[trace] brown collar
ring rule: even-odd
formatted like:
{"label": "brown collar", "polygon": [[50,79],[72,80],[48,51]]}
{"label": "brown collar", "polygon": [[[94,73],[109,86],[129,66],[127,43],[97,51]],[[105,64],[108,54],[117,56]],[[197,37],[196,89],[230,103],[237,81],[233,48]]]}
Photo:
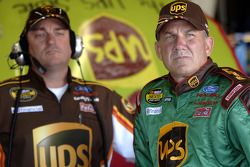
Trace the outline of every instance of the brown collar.
{"label": "brown collar", "polygon": [[176,94],[178,95],[188,91],[192,89],[194,89],[200,85],[207,77],[207,76],[210,72],[211,71],[218,67],[215,63],[214,64],[211,58],[208,58],[207,62],[195,73],[192,75],[188,77],[182,81],[178,83],[174,80],[172,76],[169,73],[169,80],[174,89],[173,89]]}

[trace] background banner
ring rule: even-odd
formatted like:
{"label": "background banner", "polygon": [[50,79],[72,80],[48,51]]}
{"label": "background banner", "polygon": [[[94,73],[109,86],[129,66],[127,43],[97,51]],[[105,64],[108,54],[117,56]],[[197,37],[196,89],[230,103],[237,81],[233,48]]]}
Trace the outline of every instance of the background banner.
{"label": "background banner", "polygon": [[[68,13],[71,20],[71,25],[76,34],[80,35],[84,40],[85,49],[80,59],[84,77],[87,80],[95,80],[104,84],[117,91],[125,97],[133,99],[136,92],[149,81],[167,73],[161,62],[158,59],[154,50],[155,36],[155,30],[157,22],[159,10],[166,3],[171,1],[167,0],[97,0],[7,0],[0,0],[0,58],[1,66],[0,81],[19,74],[19,70],[11,70],[8,64],[8,57],[13,43],[19,40],[19,36],[23,29],[29,11],[34,8],[42,4],[52,4],[65,9]],[[232,52],[227,43],[219,26],[209,17],[210,34],[215,38],[215,48],[211,57],[221,66],[230,66],[239,70],[239,67]],[[82,77],[78,66],[76,62],[72,61],[70,65],[74,76]],[[12,64],[15,62],[11,60],[9,63]]]}

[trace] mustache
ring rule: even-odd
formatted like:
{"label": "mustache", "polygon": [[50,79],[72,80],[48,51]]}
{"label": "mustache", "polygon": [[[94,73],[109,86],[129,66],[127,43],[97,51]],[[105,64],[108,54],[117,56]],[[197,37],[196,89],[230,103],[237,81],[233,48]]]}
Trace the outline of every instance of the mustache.
{"label": "mustache", "polygon": [[174,51],[172,53],[172,57],[176,58],[187,57],[191,57],[192,56],[191,52],[187,49],[174,49]]}
{"label": "mustache", "polygon": [[54,52],[59,52],[60,50],[60,49],[54,46],[53,47],[49,47],[45,49],[46,54],[47,53]]}

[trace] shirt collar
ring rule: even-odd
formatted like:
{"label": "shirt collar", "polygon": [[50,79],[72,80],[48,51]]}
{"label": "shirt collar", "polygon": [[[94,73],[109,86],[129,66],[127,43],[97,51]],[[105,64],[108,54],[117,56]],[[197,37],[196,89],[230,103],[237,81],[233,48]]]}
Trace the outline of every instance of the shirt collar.
{"label": "shirt collar", "polygon": [[195,73],[192,75],[188,77],[179,83],[176,82],[171,75],[172,74],[167,75],[169,76],[169,80],[174,89],[173,89],[176,94],[181,94],[197,87],[205,80],[210,72],[211,71],[218,67],[212,60],[211,58],[208,58],[207,62]]}

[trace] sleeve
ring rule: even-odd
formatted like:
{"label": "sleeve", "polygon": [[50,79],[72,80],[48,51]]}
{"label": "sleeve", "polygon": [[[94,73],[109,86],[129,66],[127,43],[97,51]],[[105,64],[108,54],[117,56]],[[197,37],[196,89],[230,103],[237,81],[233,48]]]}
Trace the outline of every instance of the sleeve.
{"label": "sleeve", "polygon": [[3,150],[3,148],[0,142],[0,167],[4,167],[5,161],[5,154]]}
{"label": "sleeve", "polygon": [[8,143],[8,139],[9,133],[6,133],[6,128],[8,128],[8,126],[5,126],[10,124],[7,122],[6,121],[8,117],[8,115],[5,115],[4,112],[5,110],[3,108],[4,104],[3,102],[4,100],[2,99],[7,97],[3,95],[5,94],[0,90],[0,108],[1,106],[0,115],[0,167],[4,167],[5,165],[4,166],[6,159],[6,155],[7,157],[6,152],[8,151],[7,148],[9,141]]}
{"label": "sleeve", "polygon": [[134,143],[135,159],[135,163],[137,167],[148,167],[153,166],[152,160],[151,160],[149,144],[147,137],[146,133],[145,135],[146,130],[144,124],[143,118],[143,114],[141,110],[140,98],[138,95],[137,104],[136,111],[137,111],[135,120],[134,129]]}
{"label": "sleeve", "polygon": [[229,109],[228,124],[228,134],[231,142],[234,148],[238,150],[241,154],[246,157],[249,165],[250,163],[250,146],[249,142],[250,136],[250,88],[249,88],[240,96],[241,97],[234,102]]}
{"label": "sleeve", "polygon": [[114,137],[113,138],[113,149],[129,162],[134,162],[134,158],[133,141],[134,137],[133,132],[133,127],[135,114],[135,107],[134,107],[125,99],[118,95],[118,94],[114,93],[113,102],[114,103],[113,107],[112,116]]}

